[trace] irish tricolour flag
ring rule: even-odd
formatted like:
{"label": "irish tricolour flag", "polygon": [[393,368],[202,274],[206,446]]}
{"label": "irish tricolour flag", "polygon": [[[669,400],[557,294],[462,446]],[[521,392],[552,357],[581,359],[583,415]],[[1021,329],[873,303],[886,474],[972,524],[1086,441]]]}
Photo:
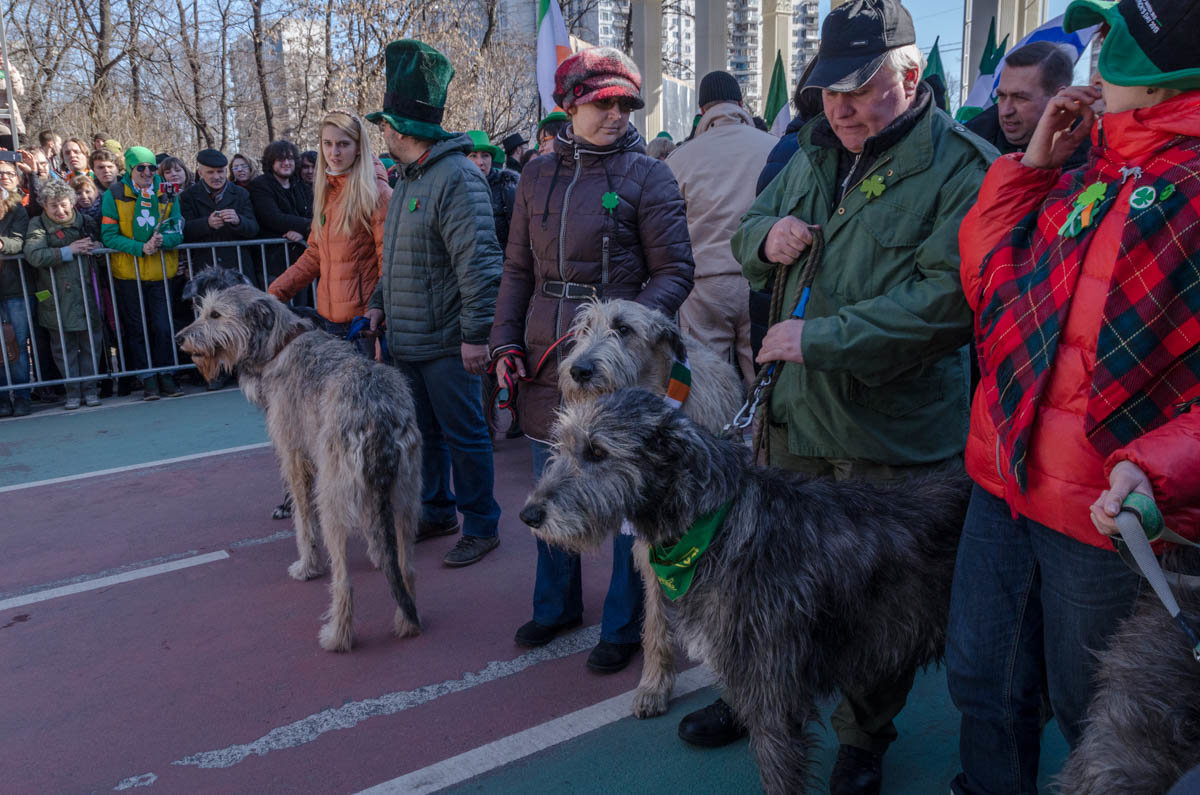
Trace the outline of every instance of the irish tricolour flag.
{"label": "irish tricolour flag", "polygon": [[554,77],[557,66],[571,54],[570,42],[561,11],[557,0],[539,0],[537,38],[537,80],[542,103],[547,114],[557,108],[553,98],[554,86]]}

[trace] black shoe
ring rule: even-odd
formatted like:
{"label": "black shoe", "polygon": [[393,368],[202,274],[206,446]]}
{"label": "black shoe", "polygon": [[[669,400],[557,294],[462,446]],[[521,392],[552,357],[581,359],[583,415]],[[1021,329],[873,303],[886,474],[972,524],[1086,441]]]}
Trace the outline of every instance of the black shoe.
{"label": "black shoe", "polygon": [[168,373],[164,373],[159,378],[161,392],[162,396],[171,397],[183,396],[184,392],[176,383],[172,375]]}
{"label": "black shoe", "polygon": [[881,792],[882,770],[882,754],[852,746],[842,745],[839,749],[834,767],[830,779],[830,795],[877,795]]}
{"label": "black shoe", "polygon": [[11,400],[8,395],[0,395],[0,417],[9,417],[13,415],[14,408]]}
{"label": "black shoe", "polygon": [[443,558],[443,563],[448,567],[463,567],[476,563],[500,544],[498,536],[487,537],[469,536],[463,535],[456,544]]}
{"label": "black shoe", "polygon": [[148,401],[154,401],[160,399],[160,393],[157,376],[147,376],[143,381],[143,400]]}
{"label": "black shoe", "polygon": [[13,399],[13,415],[18,417],[30,415],[31,411],[31,402],[29,397],[17,397]]}
{"label": "black shoe", "polygon": [[678,729],[679,737],[690,744],[712,748],[725,746],[745,736],[748,732],[738,721],[727,703],[720,698],[708,706],[688,714],[681,719]]}
{"label": "black shoe", "polygon": [[582,621],[580,617],[556,626],[547,626],[531,620],[523,625],[517,630],[514,641],[519,647],[534,648],[546,645],[560,633],[579,626]]}
{"label": "black shoe", "polygon": [[421,542],[432,538],[456,534],[459,530],[458,520],[454,518],[440,523],[436,522],[427,522],[423,520],[419,520],[417,531],[413,542]]}
{"label": "black shoe", "polygon": [[630,661],[641,647],[641,643],[612,643],[602,640],[593,649],[586,662],[588,668],[594,672],[605,674],[617,673],[627,667]]}

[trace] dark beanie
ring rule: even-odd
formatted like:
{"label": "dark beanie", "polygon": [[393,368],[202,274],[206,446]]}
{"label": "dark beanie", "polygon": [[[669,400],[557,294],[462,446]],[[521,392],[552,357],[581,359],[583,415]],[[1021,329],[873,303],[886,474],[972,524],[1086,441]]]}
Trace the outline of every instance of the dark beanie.
{"label": "dark beanie", "polygon": [[702,78],[698,91],[698,105],[702,108],[711,103],[723,101],[740,103],[743,99],[742,91],[736,79],[726,71],[714,71],[707,74]]}

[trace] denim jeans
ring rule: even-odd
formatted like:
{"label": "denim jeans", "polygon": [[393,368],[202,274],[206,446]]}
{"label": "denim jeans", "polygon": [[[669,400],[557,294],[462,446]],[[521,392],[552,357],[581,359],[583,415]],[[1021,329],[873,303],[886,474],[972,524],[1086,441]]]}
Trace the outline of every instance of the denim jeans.
{"label": "denim jeans", "polygon": [[[351,322],[341,323],[336,323],[319,315],[322,330],[340,339],[345,340],[351,326]],[[375,360],[375,339],[360,333],[356,339],[351,343],[358,352],[370,359]]]}
{"label": "denim jeans", "polygon": [[409,380],[416,408],[418,425],[422,435],[422,520],[436,523],[447,522],[456,518],[456,509],[463,514],[463,536],[493,537],[497,536],[500,508],[494,497],[494,467],[492,441],[482,414],[480,377],[467,373],[458,355],[428,361],[414,362],[397,361],[396,366]]}
{"label": "denim jeans", "polygon": [[[533,603],[533,620],[544,626],[557,626],[581,618],[583,610],[580,556],[549,545],[538,538],[537,543],[538,556]],[[617,534],[613,542],[613,568],[603,608],[601,623],[601,640],[623,644],[640,642],[643,613],[643,584],[632,560],[633,536]],[[550,455],[549,445],[531,440],[534,480],[539,479]]]}
{"label": "denim jeans", "polygon": [[[13,325],[19,354],[17,360],[8,363],[8,371],[11,375],[11,381],[5,380],[5,384],[21,384],[29,382],[30,362],[27,347],[30,336],[30,320],[33,310],[23,297],[3,299],[0,303],[0,317]],[[26,399],[30,398],[30,389],[26,388],[0,394],[0,399],[21,397]],[[0,364],[0,375],[4,375],[3,364]]]}
{"label": "denim jeans", "polygon": [[[142,281],[140,298],[138,292],[138,283],[136,279],[114,279],[112,283],[114,300],[117,304],[121,333],[124,340],[125,368],[130,371],[146,370],[152,367],[167,367],[174,363],[173,352],[174,336],[167,309],[167,294],[162,281]],[[151,357],[148,363],[146,354],[146,332],[148,332]],[[143,331],[143,311],[147,330]]]}
{"label": "denim jeans", "polygon": [[1036,793],[1044,699],[1046,695],[1065,738],[1073,748],[1079,740],[1085,711],[1093,690],[1096,652],[1102,650],[1119,621],[1131,613],[1142,580],[1112,551],[1090,546],[1022,516],[1013,518],[1007,503],[975,485],[960,542],[953,583],[946,656],[949,691],[961,714],[960,751],[962,771],[952,783],[952,791],[961,795],[989,793],[1008,795]]}

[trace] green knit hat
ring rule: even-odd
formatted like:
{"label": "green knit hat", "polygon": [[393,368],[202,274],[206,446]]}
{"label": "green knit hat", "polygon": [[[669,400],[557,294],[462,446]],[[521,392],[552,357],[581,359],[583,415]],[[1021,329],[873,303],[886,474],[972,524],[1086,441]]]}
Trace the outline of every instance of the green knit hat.
{"label": "green knit hat", "polygon": [[148,164],[157,165],[155,154],[150,149],[140,146],[133,146],[126,150],[124,154],[124,159],[127,171],[132,171],[137,164]]}
{"label": "green knit hat", "polygon": [[466,133],[471,139],[473,145],[472,152],[484,152],[491,154],[493,165],[498,167],[503,165],[505,158],[505,154],[503,150],[491,143],[489,138],[485,132],[480,130],[471,130]]}
{"label": "green knit hat", "polygon": [[1193,0],[1074,0],[1068,5],[1063,18],[1063,30],[1070,32],[1107,22],[1110,29],[1104,40],[1097,63],[1100,75],[1109,83],[1122,86],[1146,86],[1172,88],[1184,91],[1200,88],[1200,58],[1194,45],[1200,29],[1200,5]]}
{"label": "green knit hat", "polygon": [[403,39],[389,43],[385,51],[386,71],[386,85],[383,103],[383,110],[367,114],[366,120],[372,123],[386,121],[399,133],[434,140],[445,140],[455,136],[442,128],[448,86],[454,75],[454,69],[445,55],[429,45],[416,40]]}

